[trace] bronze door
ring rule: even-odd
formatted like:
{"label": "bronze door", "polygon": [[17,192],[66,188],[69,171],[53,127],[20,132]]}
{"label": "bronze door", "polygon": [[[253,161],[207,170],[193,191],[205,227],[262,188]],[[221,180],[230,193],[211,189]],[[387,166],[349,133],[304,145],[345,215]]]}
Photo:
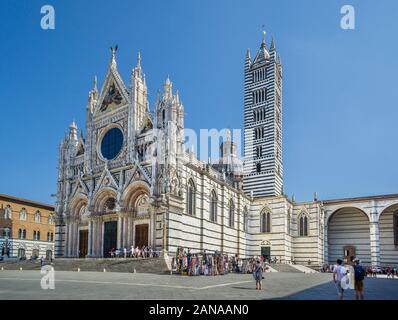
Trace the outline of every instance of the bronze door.
{"label": "bronze door", "polygon": [[85,258],[88,253],[88,230],[80,230],[79,233],[79,258]]}
{"label": "bronze door", "polygon": [[135,246],[141,247],[143,246],[147,246],[148,244],[148,224],[141,224],[135,226]]}
{"label": "bronze door", "polygon": [[111,256],[110,252],[117,249],[117,221],[109,221],[104,223],[104,231],[103,252],[103,256],[105,257],[109,257]]}
{"label": "bronze door", "polygon": [[356,250],[354,246],[345,246],[344,249],[344,262],[348,264],[353,264],[352,260],[356,257]]}

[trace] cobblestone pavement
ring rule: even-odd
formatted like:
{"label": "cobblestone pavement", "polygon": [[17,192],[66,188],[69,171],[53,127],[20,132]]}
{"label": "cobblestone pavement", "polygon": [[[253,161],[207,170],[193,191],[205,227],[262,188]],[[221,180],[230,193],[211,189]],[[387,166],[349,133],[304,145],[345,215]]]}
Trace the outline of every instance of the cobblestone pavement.
{"label": "cobblestone pavement", "polygon": [[[192,277],[172,275],[136,274],[121,273],[73,272],[55,271],[55,289],[42,290],[40,285],[42,276],[39,271],[5,271],[0,271],[0,300],[9,299],[144,299],[176,299],[180,300],[243,299],[253,300],[258,299],[337,299],[336,289],[331,281],[331,274],[272,273],[267,273],[263,282],[264,289],[260,291],[255,290],[255,284],[251,275],[243,275],[231,274],[224,276],[209,277],[205,276]],[[365,297],[369,299],[398,299],[398,281],[389,279],[366,279],[365,286]],[[350,300],[354,297],[352,290],[348,290],[347,296]]]}

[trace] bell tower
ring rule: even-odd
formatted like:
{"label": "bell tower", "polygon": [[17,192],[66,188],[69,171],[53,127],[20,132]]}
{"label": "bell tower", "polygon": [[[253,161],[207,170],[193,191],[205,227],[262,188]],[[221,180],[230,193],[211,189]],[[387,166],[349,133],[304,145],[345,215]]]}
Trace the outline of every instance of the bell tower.
{"label": "bell tower", "polygon": [[255,197],[281,195],[283,191],[282,133],[282,67],[280,59],[276,52],[275,44],[273,39],[269,48],[266,47],[265,33],[259,49],[254,59],[251,60],[249,49],[246,54],[244,70],[244,156],[245,160],[244,169],[244,192]]}

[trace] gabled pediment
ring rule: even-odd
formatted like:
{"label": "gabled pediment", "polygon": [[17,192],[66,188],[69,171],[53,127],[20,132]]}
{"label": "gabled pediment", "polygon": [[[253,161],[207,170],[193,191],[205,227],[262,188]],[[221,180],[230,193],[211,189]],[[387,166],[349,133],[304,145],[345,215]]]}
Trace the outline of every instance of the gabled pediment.
{"label": "gabled pediment", "polygon": [[100,115],[104,113],[110,112],[129,103],[129,96],[128,91],[117,70],[115,66],[111,64],[109,68],[108,72],[101,90],[95,112],[95,115]]}
{"label": "gabled pediment", "polygon": [[109,170],[106,166],[104,170],[105,171],[103,171],[98,183],[95,188],[96,190],[96,191],[102,188],[109,187],[110,187],[116,190],[118,189],[118,184],[115,179],[109,171]]}
{"label": "gabled pediment", "polygon": [[71,197],[72,199],[75,195],[79,194],[83,194],[86,196],[88,196],[89,192],[89,189],[85,182],[82,180],[80,175],[79,174],[77,182],[72,192]]}
{"label": "gabled pediment", "polygon": [[126,187],[133,182],[139,180],[147,182],[150,186],[151,182],[151,179],[148,173],[140,164],[136,164],[133,168],[128,170],[126,173],[126,177],[124,187]]}

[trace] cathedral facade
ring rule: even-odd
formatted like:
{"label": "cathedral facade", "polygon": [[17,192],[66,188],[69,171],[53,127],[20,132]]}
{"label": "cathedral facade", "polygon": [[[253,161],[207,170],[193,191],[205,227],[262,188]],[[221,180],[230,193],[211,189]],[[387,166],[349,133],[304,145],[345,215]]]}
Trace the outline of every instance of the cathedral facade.
{"label": "cathedral facade", "polygon": [[322,201],[314,197],[313,201],[298,203],[283,194],[282,131],[282,65],[273,40],[268,48],[264,38],[253,60],[248,50],[244,65],[244,161],[242,166],[236,154],[237,147],[228,134],[221,146],[221,158],[218,164],[200,161],[193,152],[184,148],[184,107],[177,91],[173,91],[171,80],[167,78],[152,109],[147,98],[147,88],[139,54],[128,85],[124,83],[117,69],[116,50],[112,48],[112,55],[102,88],[98,91],[96,79],[89,94],[86,110],[85,135],[79,135],[74,121],[69,128],[69,133],[60,144],[57,188],[55,257],[108,257],[112,248],[149,245],[155,249],[175,253],[178,247],[190,248],[194,252],[220,252],[245,258],[262,255],[268,258],[276,257],[282,262],[317,266],[343,258],[357,256],[366,264],[398,264],[398,195],[393,195]]}

